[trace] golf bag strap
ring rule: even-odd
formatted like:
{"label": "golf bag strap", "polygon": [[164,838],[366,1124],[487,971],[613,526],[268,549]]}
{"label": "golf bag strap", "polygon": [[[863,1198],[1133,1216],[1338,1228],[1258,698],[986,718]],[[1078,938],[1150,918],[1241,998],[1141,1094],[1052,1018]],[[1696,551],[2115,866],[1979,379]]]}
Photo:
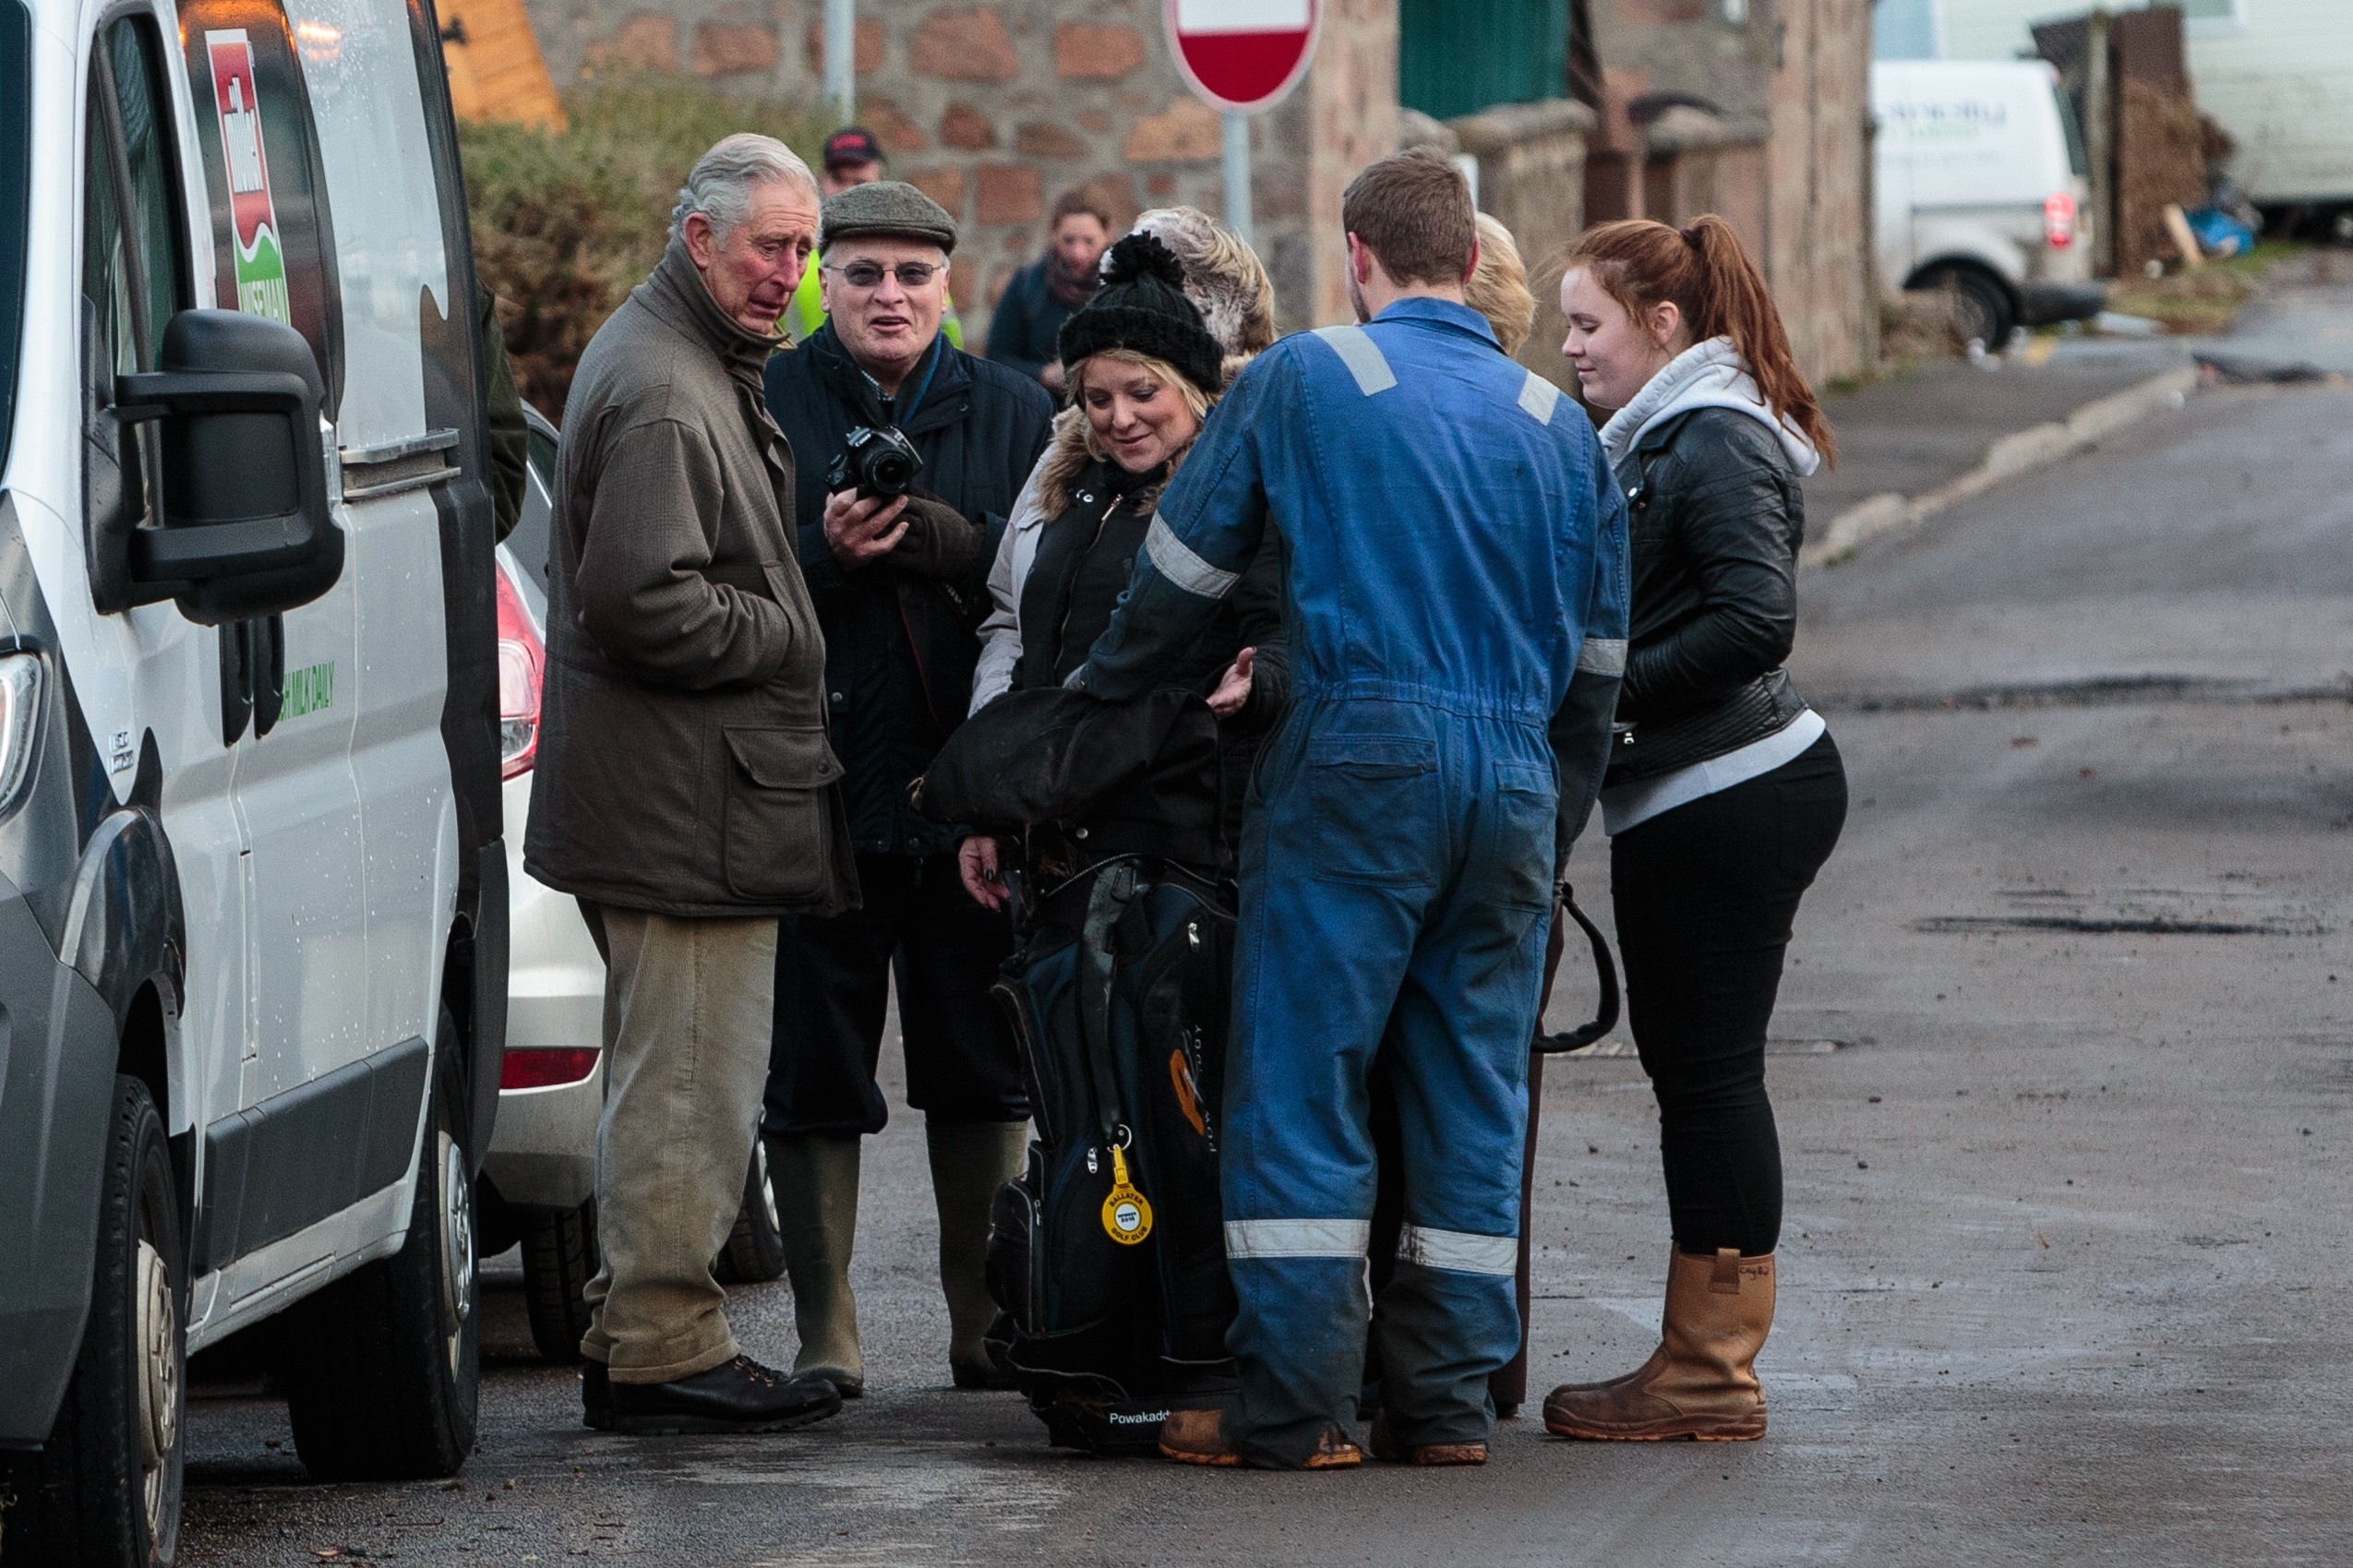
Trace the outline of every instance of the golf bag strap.
{"label": "golf bag strap", "polygon": [[1574,1029],[1551,1035],[1537,1034],[1531,1048],[1536,1055],[1557,1054],[1578,1049],[1600,1040],[1617,1023],[1620,1008],[1618,975],[1605,938],[1575,902],[1572,886],[1564,880],[1555,889],[1557,905],[1584,933],[1590,943],[1599,994],[1595,1018]]}
{"label": "golf bag strap", "polygon": [[1106,865],[1095,877],[1081,930],[1081,970],[1077,999],[1078,1019],[1099,1131],[1107,1145],[1126,1119],[1112,1052],[1110,1004],[1117,971],[1114,931],[1139,890],[1136,865],[1131,858]]}

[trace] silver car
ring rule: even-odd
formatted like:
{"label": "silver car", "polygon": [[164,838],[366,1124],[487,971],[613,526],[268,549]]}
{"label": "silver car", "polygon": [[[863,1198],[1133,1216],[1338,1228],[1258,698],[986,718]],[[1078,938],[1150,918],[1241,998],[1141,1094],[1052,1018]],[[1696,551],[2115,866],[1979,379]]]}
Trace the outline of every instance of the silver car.
{"label": "silver car", "polygon": [[[492,1257],[520,1243],[531,1330],[539,1351],[551,1361],[576,1362],[588,1319],[583,1289],[599,1266],[594,1188],[595,1141],[606,1080],[601,1025],[605,967],[574,900],[538,882],[524,869],[522,855],[538,731],[546,609],[545,583],[558,438],[556,426],[526,406],[531,431],[529,480],[518,528],[497,551],[504,823],[510,890],[510,1011],[498,1119],[476,1192],[484,1255]],[[722,1282],[771,1281],[783,1274],[783,1249],[762,1149],[755,1139],[742,1213],[715,1266]]]}

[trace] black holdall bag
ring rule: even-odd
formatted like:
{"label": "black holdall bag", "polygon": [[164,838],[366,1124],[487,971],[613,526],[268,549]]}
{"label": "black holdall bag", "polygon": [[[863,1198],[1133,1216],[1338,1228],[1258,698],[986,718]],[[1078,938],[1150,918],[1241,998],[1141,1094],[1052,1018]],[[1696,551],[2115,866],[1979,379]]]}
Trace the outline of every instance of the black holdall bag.
{"label": "black holdall bag", "polygon": [[1102,1454],[1156,1454],[1160,1424],[1171,1409],[1222,1406],[1238,1386],[1224,1338],[1236,1309],[1224,1255],[1217,1155],[1218,1107],[1228,1026],[1234,920],[1229,888],[1146,856],[1119,856],[1074,878],[1038,901],[1026,942],[996,988],[1021,1040],[1037,1131],[1026,1173],[999,1191],[986,1270],[1012,1337],[999,1346],[1054,1444]]}

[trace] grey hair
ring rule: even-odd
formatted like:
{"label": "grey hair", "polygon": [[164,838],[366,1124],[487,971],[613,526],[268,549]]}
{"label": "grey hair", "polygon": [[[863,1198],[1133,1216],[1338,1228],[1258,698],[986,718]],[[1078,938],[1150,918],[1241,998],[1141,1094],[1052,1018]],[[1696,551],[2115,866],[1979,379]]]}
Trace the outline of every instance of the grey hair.
{"label": "grey hair", "polygon": [[774,181],[798,185],[815,197],[819,191],[817,181],[805,162],[788,146],[772,137],[742,131],[722,138],[695,162],[672,210],[669,233],[674,238],[681,234],[686,219],[699,213],[706,217],[717,239],[723,240],[750,215],[751,187]]}

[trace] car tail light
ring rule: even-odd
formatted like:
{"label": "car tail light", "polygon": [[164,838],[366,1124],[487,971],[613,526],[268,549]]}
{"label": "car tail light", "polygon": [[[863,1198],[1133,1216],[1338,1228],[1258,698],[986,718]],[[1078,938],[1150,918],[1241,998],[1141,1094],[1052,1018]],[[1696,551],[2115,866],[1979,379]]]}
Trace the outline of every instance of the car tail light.
{"label": "car tail light", "polygon": [[503,566],[497,570],[500,739],[502,779],[512,779],[534,766],[545,659],[545,646]]}
{"label": "car tail light", "polygon": [[2047,197],[2044,205],[2046,234],[2049,246],[2056,249],[2070,246],[2076,237],[2078,216],[2076,198],[2071,193],[2060,192]]}
{"label": "car tail light", "polygon": [[504,1051],[499,1084],[502,1090],[542,1088],[579,1083],[593,1075],[601,1053],[597,1047],[510,1047]]}

